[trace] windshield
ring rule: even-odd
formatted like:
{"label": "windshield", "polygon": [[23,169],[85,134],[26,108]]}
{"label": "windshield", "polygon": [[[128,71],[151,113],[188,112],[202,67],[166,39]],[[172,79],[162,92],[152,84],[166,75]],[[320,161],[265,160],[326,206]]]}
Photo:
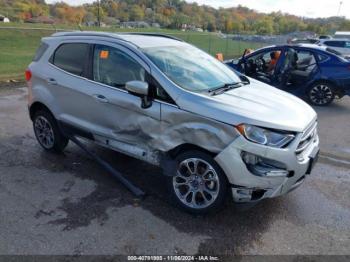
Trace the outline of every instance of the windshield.
{"label": "windshield", "polygon": [[213,57],[198,49],[189,45],[183,45],[179,46],[155,47],[143,49],[144,52],[152,61],[168,78],[181,87],[188,90],[197,92],[200,91],[206,91],[229,84],[234,84],[240,82],[240,78],[230,69],[225,65]]}

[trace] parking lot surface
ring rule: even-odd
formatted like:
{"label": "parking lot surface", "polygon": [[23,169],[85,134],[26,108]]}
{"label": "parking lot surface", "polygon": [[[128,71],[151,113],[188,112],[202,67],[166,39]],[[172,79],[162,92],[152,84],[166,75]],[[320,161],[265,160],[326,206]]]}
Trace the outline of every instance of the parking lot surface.
{"label": "parking lot surface", "polygon": [[345,98],[328,107],[316,108],[319,115],[319,131],[321,142],[321,155],[318,163],[312,173],[301,187],[285,196],[261,202],[253,208],[245,211],[229,202],[223,211],[209,216],[192,216],[170,205],[166,192],[164,180],[159,169],[134,159],[94,145],[89,146],[137,185],[146,191],[148,196],[143,200],[139,201],[96,163],[71,142],[63,155],[56,155],[45,153],[36,141],[32,129],[31,122],[28,117],[25,88],[0,88],[0,254],[46,254],[55,255],[102,254],[106,255],[121,254],[213,254],[217,255],[246,254],[350,254],[350,98]]}

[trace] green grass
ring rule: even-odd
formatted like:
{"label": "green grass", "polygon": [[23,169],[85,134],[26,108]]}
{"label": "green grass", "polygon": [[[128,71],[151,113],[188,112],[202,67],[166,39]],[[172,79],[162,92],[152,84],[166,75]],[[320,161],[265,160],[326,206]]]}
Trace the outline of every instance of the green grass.
{"label": "green grass", "polygon": [[0,81],[10,80],[11,79],[22,80],[24,75],[24,71],[27,65],[29,64],[33,57],[36,49],[38,46],[42,37],[46,35],[50,35],[53,31],[46,31],[20,30],[16,30],[0,29]]}
{"label": "green grass", "polygon": [[[25,70],[27,66],[31,61],[42,37],[51,35],[54,31],[52,25],[32,24],[26,24],[10,23],[8,24],[1,24],[0,27],[14,27],[29,28],[27,29],[11,29],[13,28],[0,29],[0,82],[8,80],[23,80]],[[262,44],[243,42],[233,41],[229,39],[224,39],[219,37],[215,34],[209,33],[186,32],[162,29],[141,29],[135,30],[115,28],[90,28],[83,28],[83,30],[92,30],[107,31],[124,32],[128,31],[139,32],[157,32],[172,35],[182,39],[214,55],[217,53],[223,53],[225,58],[225,59],[237,57],[241,55],[245,48],[258,48]],[[79,28],[65,25],[57,25],[56,28],[66,30],[76,30]],[[35,30],[32,28],[44,28],[39,30]]]}

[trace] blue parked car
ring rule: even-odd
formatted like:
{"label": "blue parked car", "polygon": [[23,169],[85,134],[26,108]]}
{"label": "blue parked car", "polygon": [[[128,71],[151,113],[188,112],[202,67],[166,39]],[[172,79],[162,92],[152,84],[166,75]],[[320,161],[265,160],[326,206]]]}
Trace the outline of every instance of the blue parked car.
{"label": "blue parked car", "polygon": [[245,51],[240,59],[225,61],[228,66],[246,75],[271,85],[302,98],[306,98],[311,104],[322,106],[328,105],[336,98],[340,98],[346,95],[350,95],[350,61],[336,51],[326,47],[309,44],[302,44],[298,45],[286,45],[266,47],[255,51],[249,54]]}

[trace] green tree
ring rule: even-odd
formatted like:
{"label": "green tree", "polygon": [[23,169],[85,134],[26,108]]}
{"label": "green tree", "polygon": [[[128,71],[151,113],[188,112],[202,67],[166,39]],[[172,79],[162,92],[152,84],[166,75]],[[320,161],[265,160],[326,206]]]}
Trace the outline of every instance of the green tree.
{"label": "green tree", "polygon": [[339,29],[339,30],[350,31],[350,20],[345,20],[347,21],[343,21],[340,26]]}
{"label": "green tree", "polygon": [[234,24],[232,19],[231,16],[228,16],[225,21],[225,32],[227,33],[231,33],[233,32]]}
{"label": "green tree", "polygon": [[273,22],[272,18],[268,17],[264,17],[263,19],[257,21],[257,23],[255,25],[255,29],[258,34],[269,35],[273,34],[274,33],[273,28]]}
{"label": "green tree", "polygon": [[173,28],[180,29],[183,24],[188,24],[190,20],[191,19],[187,16],[181,13],[175,13],[171,18],[172,21],[171,26]]}
{"label": "green tree", "polygon": [[95,16],[92,12],[86,12],[85,16],[83,18],[83,22],[87,23],[89,22],[93,22],[97,20]]}
{"label": "green tree", "polygon": [[144,12],[142,8],[138,5],[135,4],[131,6],[130,11],[130,20],[135,21],[143,20],[144,16]]}
{"label": "green tree", "polygon": [[97,3],[92,10],[93,13],[96,18],[98,18],[98,16],[100,17],[100,21],[101,21],[106,17],[106,13],[103,8],[102,6],[98,7]]}

